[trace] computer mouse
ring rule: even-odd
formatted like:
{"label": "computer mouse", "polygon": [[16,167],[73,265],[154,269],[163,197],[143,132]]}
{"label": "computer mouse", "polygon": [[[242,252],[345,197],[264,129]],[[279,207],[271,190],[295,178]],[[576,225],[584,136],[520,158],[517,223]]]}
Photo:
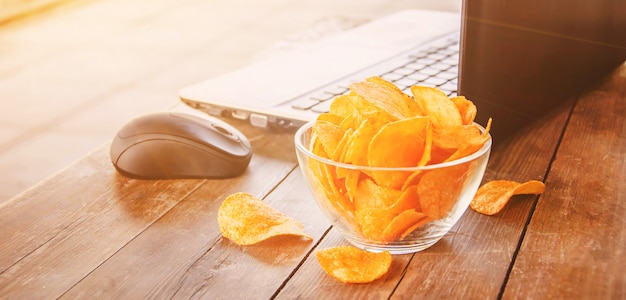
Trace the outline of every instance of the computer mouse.
{"label": "computer mouse", "polygon": [[110,157],[115,168],[122,174],[132,178],[149,179],[230,178],[240,175],[246,170],[252,155],[252,148],[247,138],[239,131],[229,124],[211,116],[201,117],[185,113],[175,112],[158,112],[138,117],[122,127],[117,133],[112,142],[110,149]]}

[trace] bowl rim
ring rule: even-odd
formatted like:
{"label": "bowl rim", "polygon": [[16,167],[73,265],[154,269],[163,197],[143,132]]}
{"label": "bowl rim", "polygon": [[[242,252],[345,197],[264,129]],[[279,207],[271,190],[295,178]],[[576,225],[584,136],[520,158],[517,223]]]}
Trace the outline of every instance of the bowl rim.
{"label": "bowl rim", "polygon": [[[481,149],[471,154],[455,160],[441,163],[422,166],[408,167],[381,167],[357,165],[339,162],[319,156],[310,151],[301,141],[305,132],[312,128],[312,127],[317,120],[312,120],[301,126],[296,132],[294,136],[294,143],[297,150],[303,152],[309,157],[324,163],[347,169],[355,170],[378,171],[418,171],[438,169],[459,165],[477,159],[490,151],[492,144],[492,137],[489,133],[489,140]],[[475,122],[473,123],[483,132],[485,131],[485,127]]]}

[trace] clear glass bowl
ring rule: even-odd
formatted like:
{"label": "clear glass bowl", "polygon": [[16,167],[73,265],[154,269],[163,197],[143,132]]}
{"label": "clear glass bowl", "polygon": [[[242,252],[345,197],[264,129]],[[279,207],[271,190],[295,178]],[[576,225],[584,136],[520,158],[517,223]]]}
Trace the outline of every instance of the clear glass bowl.
{"label": "clear glass bowl", "polygon": [[[491,139],[478,151],[468,156],[453,161],[420,167],[396,168],[387,168],[352,165],[333,161],[319,156],[310,151],[312,126],[314,122],[309,122],[301,127],[295,134],[295,146],[300,169],[318,205],[334,227],[349,242],[359,248],[375,252],[388,251],[394,254],[401,254],[417,252],[429,248],[442,238],[455,224],[467,209],[481,182],[488,162],[491,146]],[[400,188],[381,187],[375,183],[378,178],[406,178],[406,183]]]}

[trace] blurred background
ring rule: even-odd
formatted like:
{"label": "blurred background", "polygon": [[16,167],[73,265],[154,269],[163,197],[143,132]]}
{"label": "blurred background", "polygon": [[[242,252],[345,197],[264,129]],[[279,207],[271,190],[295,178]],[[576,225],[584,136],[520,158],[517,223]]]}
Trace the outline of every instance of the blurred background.
{"label": "blurred background", "polygon": [[178,90],[184,86],[228,71],[269,55],[273,55],[402,9],[415,8],[460,12],[462,0],[340,0],[299,1],[295,0],[190,0],[186,1],[174,0],[0,0],[0,154],[0,203],[61,170],[98,148],[106,147],[116,132],[131,119],[146,113],[164,110],[178,102]]}

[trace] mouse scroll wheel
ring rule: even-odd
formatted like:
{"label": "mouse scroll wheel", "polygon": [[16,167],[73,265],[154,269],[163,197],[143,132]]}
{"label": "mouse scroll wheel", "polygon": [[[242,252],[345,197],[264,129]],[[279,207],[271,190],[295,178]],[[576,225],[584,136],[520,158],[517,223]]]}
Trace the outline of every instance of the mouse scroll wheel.
{"label": "mouse scroll wheel", "polygon": [[222,127],[217,125],[213,125],[213,129],[214,128],[219,132],[225,135],[231,135],[231,133],[229,131]]}
{"label": "mouse scroll wheel", "polygon": [[212,127],[217,131],[222,134],[226,136],[228,136],[232,138],[236,138],[236,136],[234,135],[228,130],[218,125],[214,124],[212,124]]}

